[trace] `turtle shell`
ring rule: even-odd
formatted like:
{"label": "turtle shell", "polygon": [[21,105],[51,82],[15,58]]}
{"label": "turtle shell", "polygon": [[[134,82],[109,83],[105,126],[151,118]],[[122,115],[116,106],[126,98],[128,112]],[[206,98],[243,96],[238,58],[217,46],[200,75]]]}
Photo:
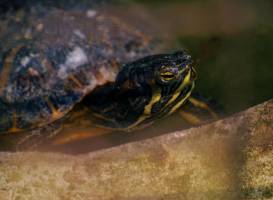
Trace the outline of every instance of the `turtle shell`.
{"label": "turtle shell", "polygon": [[121,19],[110,15],[101,9],[72,10],[44,9],[32,9],[28,12],[21,10],[14,14],[7,14],[0,22],[0,115],[0,132],[13,132],[31,129],[51,123],[63,117],[86,95],[99,85],[114,81],[117,74],[120,68],[124,63],[132,61],[151,53],[150,42],[149,38],[137,30],[127,24],[123,23]]}

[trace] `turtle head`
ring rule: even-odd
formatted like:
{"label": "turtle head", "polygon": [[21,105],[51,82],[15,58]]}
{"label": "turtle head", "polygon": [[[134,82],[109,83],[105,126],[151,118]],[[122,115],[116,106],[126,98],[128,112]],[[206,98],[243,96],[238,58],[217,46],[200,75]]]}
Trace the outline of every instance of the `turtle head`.
{"label": "turtle head", "polygon": [[[192,63],[191,57],[183,51],[172,54],[162,54],[149,56],[124,65],[118,74],[115,82],[112,86],[104,87],[103,95],[92,98],[100,99],[96,106],[96,112],[105,119],[110,127],[130,130],[142,125],[148,124],[173,112],[181,106],[190,95],[193,88],[196,75]],[[100,109],[97,105],[103,105]],[[112,92],[104,92],[107,90]]]}

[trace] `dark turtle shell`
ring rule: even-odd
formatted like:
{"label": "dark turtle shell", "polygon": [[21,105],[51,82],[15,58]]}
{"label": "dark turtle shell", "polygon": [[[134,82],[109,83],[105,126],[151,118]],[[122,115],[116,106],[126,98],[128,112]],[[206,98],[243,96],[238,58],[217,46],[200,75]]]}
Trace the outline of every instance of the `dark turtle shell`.
{"label": "dark turtle shell", "polygon": [[145,35],[124,23],[119,18],[111,16],[106,12],[101,9],[72,10],[44,9],[32,9],[28,13],[24,11],[19,11],[15,14],[8,14],[0,22],[0,132],[13,132],[35,128],[55,121],[63,117],[86,95],[99,85],[114,81],[117,73],[122,64],[132,61],[151,53],[150,46],[150,40]]}

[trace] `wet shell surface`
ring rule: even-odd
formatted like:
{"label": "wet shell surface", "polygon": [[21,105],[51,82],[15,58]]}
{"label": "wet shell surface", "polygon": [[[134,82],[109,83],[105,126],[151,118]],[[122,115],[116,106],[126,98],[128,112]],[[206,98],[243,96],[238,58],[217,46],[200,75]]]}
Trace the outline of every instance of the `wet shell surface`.
{"label": "wet shell surface", "polygon": [[117,17],[112,16],[101,9],[70,10],[50,9],[32,9],[28,12],[21,10],[3,17],[0,22],[0,132],[14,132],[22,130],[26,130],[44,125],[50,123],[59,119],[66,115],[85,95],[89,93],[98,86],[115,80],[117,74],[123,64],[137,59],[151,53],[149,38]]}

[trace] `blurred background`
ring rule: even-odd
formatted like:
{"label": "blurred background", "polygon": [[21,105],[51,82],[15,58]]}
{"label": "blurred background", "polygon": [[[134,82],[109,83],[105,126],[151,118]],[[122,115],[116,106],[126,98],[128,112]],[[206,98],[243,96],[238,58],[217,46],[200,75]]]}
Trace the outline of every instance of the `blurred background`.
{"label": "blurred background", "polygon": [[[192,56],[196,64],[198,76],[197,85],[196,89],[207,96],[212,98],[222,105],[226,113],[230,114],[241,111],[247,108],[273,98],[273,0],[267,0],[260,1],[250,0],[133,0],[105,0],[105,6],[109,7],[112,12],[121,17],[127,22],[135,25],[155,39],[160,45],[160,51],[168,51],[172,52],[182,48],[187,50]],[[100,146],[105,147],[154,136],[162,133],[179,129],[180,119],[176,115],[138,134],[119,134],[108,136],[102,140],[98,139],[92,149],[96,149]],[[48,6],[63,7],[78,7],[99,2],[94,0],[83,0],[79,1],[71,0],[66,0],[54,1],[50,0],[42,2]],[[13,0],[15,1],[2,0],[0,3],[0,11],[3,13],[14,10],[37,3],[37,1],[30,0],[28,1]],[[78,145],[83,149],[91,144],[87,141],[82,142]]]}
{"label": "blurred background", "polygon": [[[229,113],[237,112],[269,99],[273,97],[273,1],[267,0],[260,1],[250,0],[169,0],[135,0],[139,5],[143,6],[146,11],[154,20],[153,24],[162,35],[165,42],[166,48],[171,50],[183,48],[187,50],[193,57],[196,63],[198,73],[197,90],[216,99],[224,106],[225,110]],[[124,5],[130,8],[123,9],[137,16],[139,7],[135,6],[130,0],[120,0]]]}

